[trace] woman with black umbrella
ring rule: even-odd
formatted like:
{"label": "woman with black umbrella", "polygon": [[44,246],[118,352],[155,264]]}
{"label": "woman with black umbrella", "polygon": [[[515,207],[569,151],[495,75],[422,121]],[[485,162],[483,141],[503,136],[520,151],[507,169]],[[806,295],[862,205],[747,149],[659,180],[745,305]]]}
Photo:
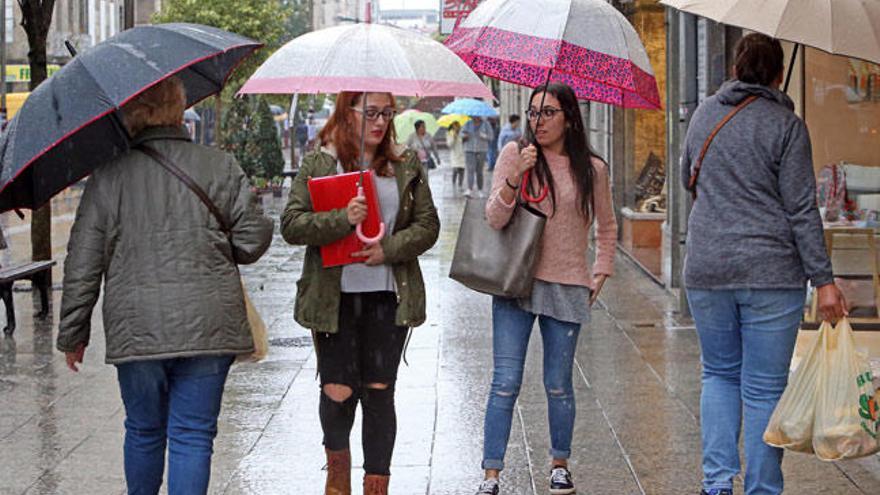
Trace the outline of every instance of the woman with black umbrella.
{"label": "woman with black umbrella", "polygon": [[[186,98],[183,83],[174,77],[152,87],[121,109],[125,126],[133,137],[133,150],[97,169],[87,183],[71,233],[66,262],[60,324],[57,347],[66,354],[67,366],[76,372],[91,338],[91,315],[104,281],[103,319],[106,337],[106,362],[115,365],[126,414],[124,459],[129,494],[158,494],[164,476],[166,444],[168,451],[168,493],[173,494],[205,494],[208,488],[212,450],[226,377],[235,355],[254,351],[236,263],[255,263],[266,250],[272,239],[273,223],[254,202],[247,177],[230,155],[192,143],[182,125]],[[203,200],[179,176],[171,175],[152,154],[174,165],[207,194]],[[218,213],[211,212],[205,201],[213,203]]]}

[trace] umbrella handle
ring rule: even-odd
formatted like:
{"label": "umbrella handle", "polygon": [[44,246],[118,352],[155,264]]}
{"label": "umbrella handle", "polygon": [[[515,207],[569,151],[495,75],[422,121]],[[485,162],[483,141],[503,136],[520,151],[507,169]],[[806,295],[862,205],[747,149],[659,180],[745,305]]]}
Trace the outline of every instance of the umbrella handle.
{"label": "umbrella handle", "polygon": [[526,171],[523,175],[521,183],[521,195],[523,199],[527,202],[534,203],[538,203],[544,200],[548,194],[549,190],[548,186],[545,184],[541,192],[537,197],[533,197],[528,193],[526,185],[528,184],[530,171]]}
{"label": "umbrella handle", "polygon": [[[367,244],[371,244],[375,243],[379,241],[384,237],[386,230],[385,223],[380,221],[379,232],[375,237],[369,237],[364,234],[362,226],[364,222],[360,222],[356,227],[356,234],[359,240]],[[358,186],[358,197],[365,197],[364,194],[363,186]]]}

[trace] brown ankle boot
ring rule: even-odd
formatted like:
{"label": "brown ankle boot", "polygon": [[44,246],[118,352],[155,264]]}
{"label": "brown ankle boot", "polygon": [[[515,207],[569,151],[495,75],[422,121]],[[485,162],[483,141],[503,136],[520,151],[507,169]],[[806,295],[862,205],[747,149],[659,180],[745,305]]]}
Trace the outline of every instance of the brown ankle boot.
{"label": "brown ankle boot", "polygon": [[390,477],[388,476],[366,474],[364,478],[364,489],[363,491],[364,495],[388,495],[388,488]]}
{"label": "brown ankle boot", "polygon": [[325,489],[325,495],[351,495],[351,456],[349,450],[332,451],[325,448],[327,459],[327,475]]}

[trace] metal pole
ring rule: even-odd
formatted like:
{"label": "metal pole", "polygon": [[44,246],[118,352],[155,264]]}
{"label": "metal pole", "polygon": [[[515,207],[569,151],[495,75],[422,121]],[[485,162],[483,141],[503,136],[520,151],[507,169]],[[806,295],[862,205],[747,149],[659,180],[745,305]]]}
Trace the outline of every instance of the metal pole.
{"label": "metal pole", "polygon": [[6,75],[7,47],[6,40],[7,36],[6,29],[6,0],[0,0],[0,82],[0,110],[0,125],[4,125],[7,120],[7,101],[6,97],[7,91]]}
{"label": "metal pole", "polygon": [[[678,59],[682,65],[679,75],[679,95],[680,101],[679,136],[685,136],[692,115],[697,108],[699,95],[698,80],[697,18],[690,14],[680,13],[679,37],[679,55]],[[673,250],[676,254],[674,271],[680,278],[684,263],[684,257],[687,235],[687,221],[690,209],[690,196],[686,194],[679,194],[673,206],[676,211],[672,214],[676,216],[678,227],[674,233],[677,242],[673,246]],[[679,300],[679,311],[682,316],[690,316],[683,280],[679,278],[680,295]],[[681,188],[680,184],[675,186]],[[679,174],[684,171],[679,170]]]}

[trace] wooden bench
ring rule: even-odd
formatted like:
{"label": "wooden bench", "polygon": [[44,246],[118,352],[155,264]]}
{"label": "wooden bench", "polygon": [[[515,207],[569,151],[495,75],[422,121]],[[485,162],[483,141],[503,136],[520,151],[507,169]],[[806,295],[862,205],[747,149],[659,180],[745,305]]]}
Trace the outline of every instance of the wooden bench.
{"label": "wooden bench", "polygon": [[16,266],[0,269],[0,294],[6,307],[7,317],[7,325],[4,329],[5,335],[12,335],[16,326],[12,292],[14,281],[29,279],[39,290],[41,299],[41,311],[37,316],[43,318],[48,315],[48,305],[49,275],[56,262],[52,260],[38,261]]}

